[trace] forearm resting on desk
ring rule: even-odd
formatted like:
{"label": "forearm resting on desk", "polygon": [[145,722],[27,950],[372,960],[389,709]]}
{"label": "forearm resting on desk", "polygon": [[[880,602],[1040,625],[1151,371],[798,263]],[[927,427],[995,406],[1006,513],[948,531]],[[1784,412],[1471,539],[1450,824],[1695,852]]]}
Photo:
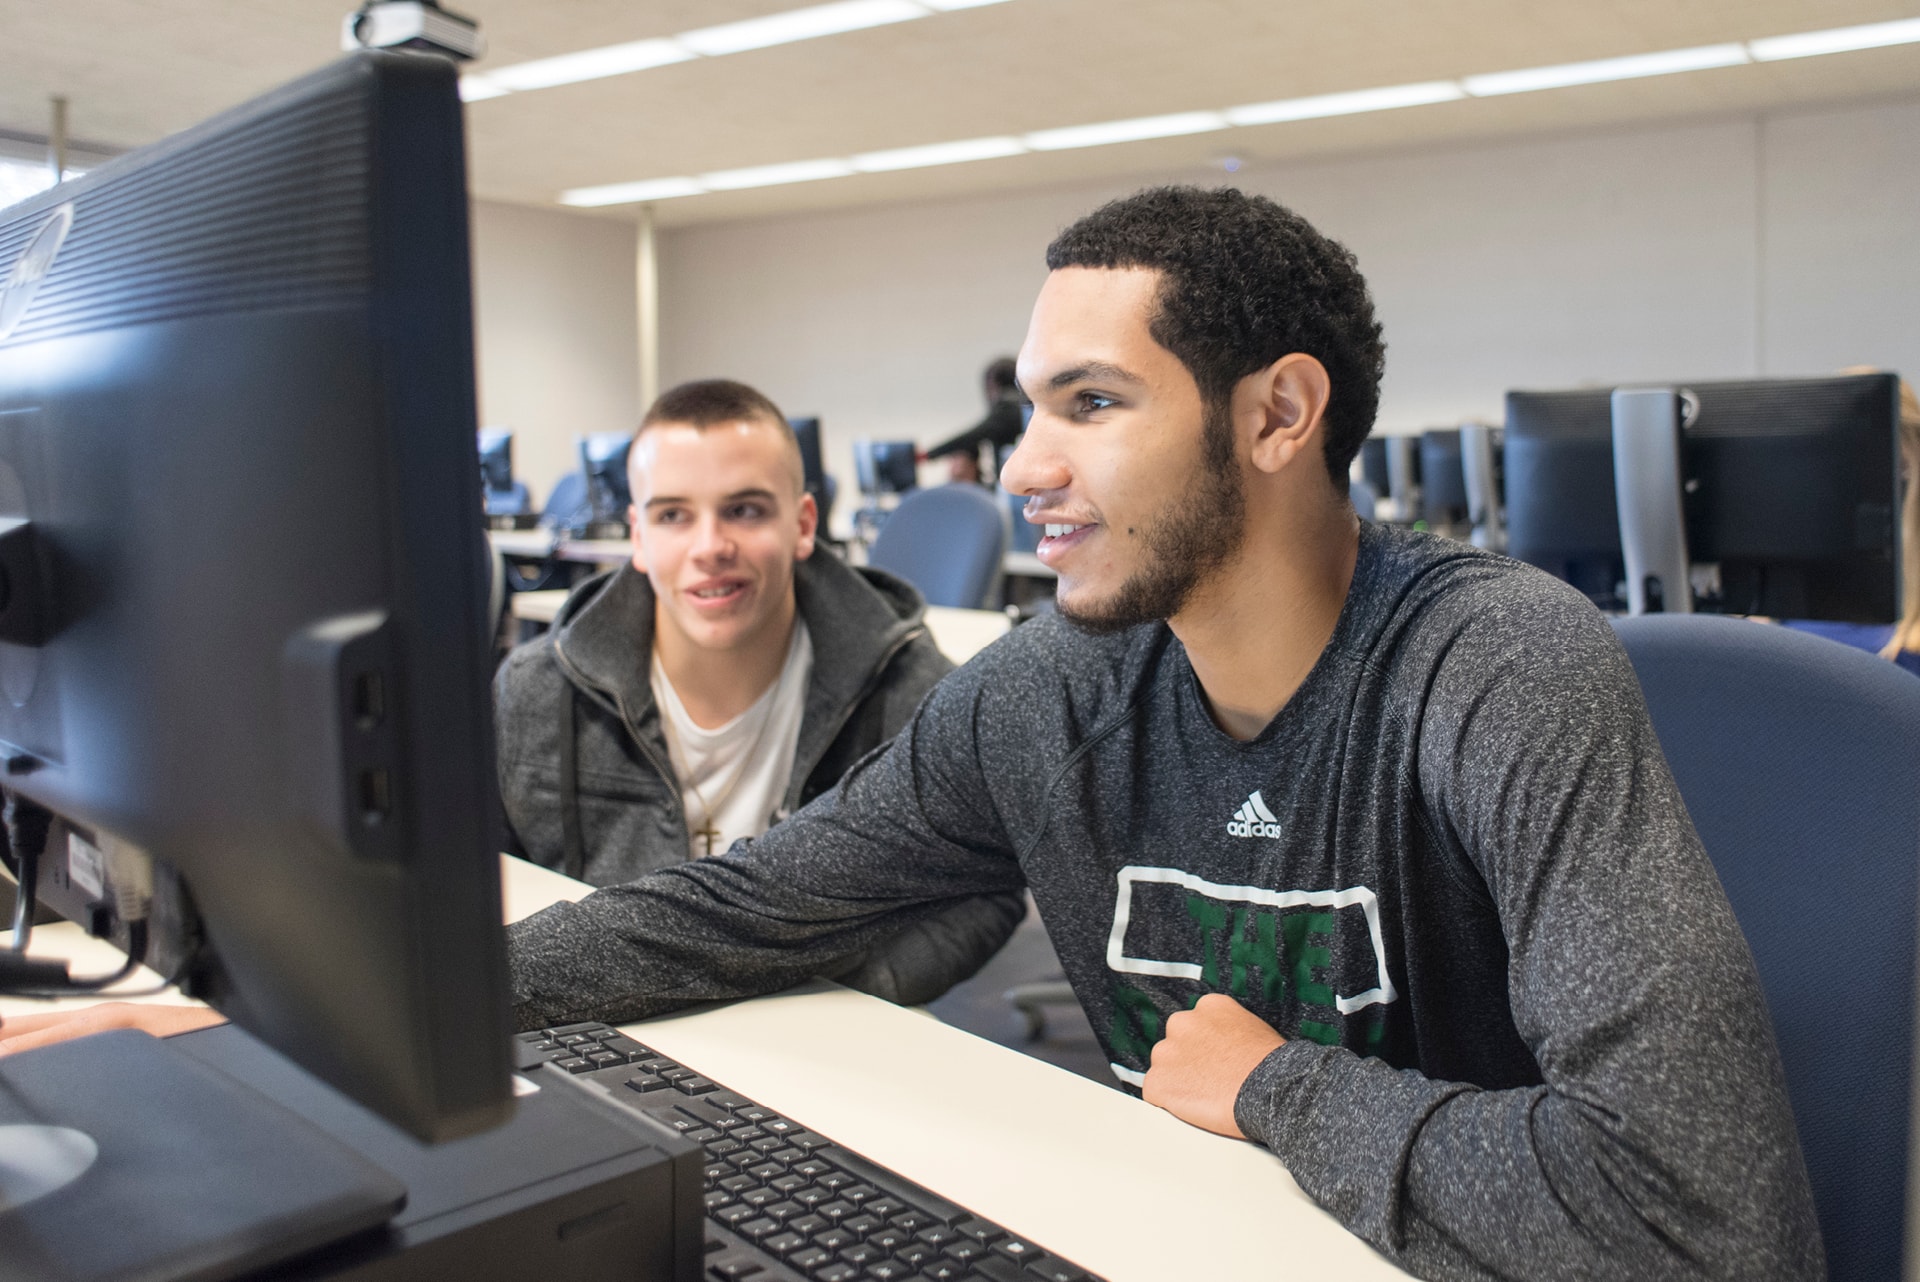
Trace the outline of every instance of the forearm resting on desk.
{"label": "forearm resting on desk", "polygon": [[114,1029],[135,1029],[162,1038],[224,1022],[224,1017],[207,1006],[106,1002],[78,1009],[67,1009],[25,1016],[10,1017],[0,1022],[0,1056]]}

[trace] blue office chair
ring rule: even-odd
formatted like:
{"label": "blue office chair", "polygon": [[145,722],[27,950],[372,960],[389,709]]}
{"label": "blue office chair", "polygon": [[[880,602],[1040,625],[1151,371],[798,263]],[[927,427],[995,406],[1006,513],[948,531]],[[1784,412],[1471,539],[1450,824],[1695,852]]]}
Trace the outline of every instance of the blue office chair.
{"label": "blue office chair", "polygon": [[1008,516],[1010,531],[1010,551],[1032,553],[1036,551],[1038,543],[1044,532],[1041,526],[1032,524],[1025,519],[1024,512],[1028,496],[1005,490],[996,490]]}
{"label": "blue office chair", "polygon": [[506,489],[486,488],[484,492],[485,511],[488,516],[504,515],[508,516],[523,515],[532,512],[531,495],[526,483],[516,480]]}
{"label": "blue office chair", "polygon": [[868,562],[909,580],[932,605],[986,609],[996,603],[1008,533],[1006,518],[990,491],[976,485],[960,483],[913,491],[904,497],[889,515],[870,548]]}
{"label": "blue office chair", "polygon": [[564,530],[584,526],[592,517],[592,506],[587,479],[581,471],[575,470],[564,475],[557,481],[542,510],[540,525]]}
{"label": "blue office chair", "polygon": [[1658,735],[1685,803],[1752,949],[1773,1020],[1829,1262],[1830,1282],[1900,1277],[1906,1216],[1915,994],[1916,915],[1920,910],[1920,681],[1890,663],[1820,638],[1741,620],[1704,616],[1648,615],[1614,621],[1644,690]]}

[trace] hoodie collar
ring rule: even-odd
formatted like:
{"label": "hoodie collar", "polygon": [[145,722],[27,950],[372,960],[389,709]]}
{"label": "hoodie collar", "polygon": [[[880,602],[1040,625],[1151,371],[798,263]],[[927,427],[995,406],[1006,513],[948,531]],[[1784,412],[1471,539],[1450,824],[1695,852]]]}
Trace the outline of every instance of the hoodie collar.
{"label": "hoodie collar", "polygon": [[[795,566],[796,609],[809,628],[815,657],[796,760],[809,763],[827,748],[851,707],[867,690],[883,665],[923,625],[923,602],[914,588],[881,570],[849,567],[823,548]],[[616,704],[638,728],[654,710],[649,665],[654,629],[654,595],[647,577],[629,563],[583,584],[566,601],[554,622],[555,644],[563,669],[577,685]]]}

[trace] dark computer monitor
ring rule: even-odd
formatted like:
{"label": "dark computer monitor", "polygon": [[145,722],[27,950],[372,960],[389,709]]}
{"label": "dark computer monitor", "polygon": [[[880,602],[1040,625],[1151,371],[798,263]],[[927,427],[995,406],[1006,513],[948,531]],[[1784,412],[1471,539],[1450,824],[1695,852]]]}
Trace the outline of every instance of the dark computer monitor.
{"label": "dark computer monitor", "polygon": [[1363,481],[1372,489],[1378,498],[1387,497],[1391,491],[1387,439],[1377,436],[1371,436],[1363,441],[1360,454]]}
{"label": "dark computer monitor", "polygon": [[625,432],[594,433],[579,441],[582,474],[585,478],[592,522],[625,523],[631,503],[627,466],[633,435]]}
{"label": "dark computer monitor", "polygon": [[482,475],[486,488],[490,491],[506,491],[513,486],[512,433],[506,429],[483,428],[478,430],[478,451]]}
{"label": "dark computer monitor", "polygon": [[[1678,384],[1695,408],[1681,430],[1682,503],[1689,561],[1713,568],[1718,588],[1695,598],[1694,608],[1721,612],[1868,622],[1892,620],[1899,611],[1897,512],[1897,375],[1875,374],[1805,379],[1719,381]],[[1624,608],[1624,564],[1614,482],[1611,387],[1559,392],[1509,392],[1504,449],[1508,552],[1575,583],[1606,608]]]}
{"label": "dark computer monitor", "polygon": [[1812,378],[1679,384],[1697,400],[1697,412],[1683,429],[1684,510],[1690,560],[1718,567],[1719,590],[1696,608],[1748,614],[1858,622],[1892,622],[1900,615],[1898,377],[1889,373]]}
{"label": "dark computer monitor", "polygon": [[1613,480],[1610,388],[1552,392],[1511,391],[1507,394],[1503,447],[1508,555],[1542,568],[1576,586],[1604,609],[1623,609],[1625,572]]}
{"label": "dark computer monitor", "polygon": [[1456,429],[1437,429],[1424,432],[1419,443],[1422,517],[1432,526],[1449,528],[1461,525],[1468,519],[1469,502],[1462,462],[1461,432]]}
{"label": "dark computer monitor", "polygon": [[824,481],[824,470],[822,462],[820,418],[810,416],[788,419],[789,424],[798,443],[803,466],[804,489],[819,498]]}
{"label": "dark computer monitor", "polygon": [[511,1112],[509,1033],[490,706],[486,561],[481,539],[462,117],[452,63],[418,55],[360,54],[0,213],[0,278],[14,281],[0,310],[0,557],[10,590],[0,611],[0,718],[5,788],[57,817],[39,861],[41,899],[130,947],[137,939],[114,899],[149,865],[155,882],[145,953],[159,970],[334,1087],[423,1138],[447,1138],[492,1126]]}
{"label": "dark computer monitor", "polygon": [[[526,517],[526,523],[531,523],[531,495],[526,485],[514,479],[512,461],[512,432],[506,429],[482,428],[478,432],[479,457],[484,486],[483,498],[486,515],[490,518]],[[512,528],[520,522],[494,520],[493,524]]]}
{"label": "dark computer monitor", "polygon": [[853,443],[858,484],[863,494],[872,495],[905,493],[917,487],[917,458],[915,444],[910,441],[876,441],[858,440]]}

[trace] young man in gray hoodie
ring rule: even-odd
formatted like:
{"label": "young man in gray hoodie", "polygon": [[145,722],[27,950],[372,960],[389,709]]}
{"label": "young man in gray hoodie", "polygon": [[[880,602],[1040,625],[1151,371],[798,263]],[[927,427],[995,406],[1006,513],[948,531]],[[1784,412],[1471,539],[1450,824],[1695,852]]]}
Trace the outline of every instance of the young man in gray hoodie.
{"label": "young man in gray hoodie", "polygon": [[[724,850],[736,840],[753,838],[833,785],[852,763],[893,736],[951,664],[937,649],[923,621],[924,603],[912,586],[878,569],[850,567],[816,548],[817,512],[804,488],[798,445],[777,406],[754,388],[729,380],[704,380],[670,389],[646,413],[630,452],[633,561],[576,589],[546,635],[508,655],[494,682],[500,780],[512,852],[601,887]],[[968,899],[876,946],[839,978],[892,1000],[923,1003],[975,972],[1005,940],[1023,911],[1019,896],[1003,892]]]}
{"label": "young man in gray hoodie", "polygon": [[1460,543],[1359,523],[1346,499],[1346,469],[1374,420],[1384,348],[1353,257],[1276,203],[1234,191],[1147,191],[1099,210],[1057,237],[1018,368],[1036,412],[1002,482],[1028,496],[1064,617],[1025,624],[937,687],[892,745],[751,846],[635,879],[509,927],[515,1016],[523,1029],[587,1018],[623,1022],[692,1002],[769,991],[843,966],[876,939],[968,895],[1031,888],[1069,978],[1125,1085],[1196,1125],[1265,1143],[1341,1222],[1414,1273],[1433,1278],[1820,1278],[1818,1224],[1751,955],[1671,781],[1633,674],[1607,622],[1577,593],[1540,572]]}

